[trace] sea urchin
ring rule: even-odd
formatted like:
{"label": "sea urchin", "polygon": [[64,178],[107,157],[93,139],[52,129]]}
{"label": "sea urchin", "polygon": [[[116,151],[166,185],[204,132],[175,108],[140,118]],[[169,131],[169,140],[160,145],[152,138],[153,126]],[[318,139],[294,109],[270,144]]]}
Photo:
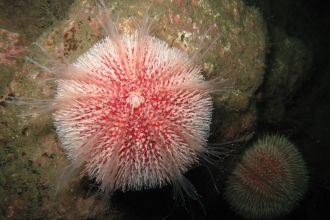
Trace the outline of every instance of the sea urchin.
{"label": "sea urchin", "polygon": [[258,140],[252,147],[247,150],[226,183],[225,195],[231,207],[241,216],[248,219],[274,219],[287,214],[294,208],[302,198],[308,186],[308,178],[306,166],[301,154],[295,146],[288,140],[282,136],[278,135],[268,135]]}
{"label": "sea urchin", "polygon": [[63,65],[54,65],[51,69],[27,58],[44,69],[55,74],[57,87],[54,98],[49,101],[48,110],[53,110],[53,118],[57,133],[70,161],[59,182],[58,187],[76,175],[87,176],[100,184],[100,190],[109,195],[116,190],[138,190],[159,187],[169,184],[173,184],[175,197],[179,195],[184,201],[182,191],[193,199],[199,199],[193,185],[182,175],[194,166],[200,164],[202,158],[209,162],[214,162],[209,156],[218,156],[222,154],[207,146],[207,140],[210,129],[212,110],[211,92],[217,91],[218,80],[205,81],[198,64],[200,49],[192,55],[170,46],[165,42],[150,35],[150,29],[151,23],[147,11],[141,24],[132,35],[120,34],[109,13],[106,9],[105,2],[101,2],[106,13],[107,21],[102,25],[107,35],[71,64]]}

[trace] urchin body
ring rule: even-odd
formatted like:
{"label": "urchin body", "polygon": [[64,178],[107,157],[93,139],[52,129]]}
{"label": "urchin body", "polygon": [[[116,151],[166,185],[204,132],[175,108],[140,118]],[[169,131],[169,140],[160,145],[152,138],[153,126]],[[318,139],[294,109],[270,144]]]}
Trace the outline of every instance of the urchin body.
{"label": "urchin body", "polygon": [[258,141],[244,153],[242,160],[237,165],[232,174],[227,181],[225,193],[227,199],[232,208],[241,216],[248,219],[274,219],[289,213],[293,209],[302,198],[308,186],[308,178],[305,163],[300,153],[293,144],[282,136],[275,135],[271,136],[266,136]]}
{"label": "urchin body", "polygon": [[118,36],[119,43],[108,37],[100,41],[85,54],[78,58],[71,68],[67,78],[59,80],[55,101],[61,107],[53,114],[55,126],[64,148],[68,151],[68,155],[71,160],[71,167],[81,169],[82,173],[101,183],[101,188],[112,191],[116,189],[127,190],[139,190],[143,188],[149,188],[160,187],[171,182],[198,162],[198,153],[203,150],[208,136],[211,117],[212,103],[210,96],[204,90],[200,90],[204,79],[199,68],[189,59],[188,55],[174,48],[169,48],[166,43],[154,37],[140,36],[138,31],[135,35],[125,36]]}

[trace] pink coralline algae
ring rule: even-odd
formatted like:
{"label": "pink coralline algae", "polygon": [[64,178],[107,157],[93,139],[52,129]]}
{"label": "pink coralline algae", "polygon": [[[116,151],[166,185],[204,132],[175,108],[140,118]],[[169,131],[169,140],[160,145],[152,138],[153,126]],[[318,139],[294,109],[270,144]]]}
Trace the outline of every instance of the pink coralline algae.
{"label": "pink coralline algae", "polygon": [[0,28],[0,64],[6,64],[10,65],[15,64],[16,61],[15,56],[21,54],[25,53],[25,47],[23,46],[22,37],[19,33],[14,33],[2,28]]}

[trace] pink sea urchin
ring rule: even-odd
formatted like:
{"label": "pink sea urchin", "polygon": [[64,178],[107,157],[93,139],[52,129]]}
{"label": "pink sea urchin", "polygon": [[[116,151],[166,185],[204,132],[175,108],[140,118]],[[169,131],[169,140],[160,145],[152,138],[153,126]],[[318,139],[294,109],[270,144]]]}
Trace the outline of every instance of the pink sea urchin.
{"label": "pink sea urchin", "polygon": [[54,99],[50,101],[49,109],[54,109],[53,116],[55,127],[63,147],[66,151],[71,163],[65,170],[58,185],[59,187],[65,182],[75,175],[87,176],[100,184],[100,190],[109,195],[116,190],[138,190],[159,187],[173,183],[175,196],[182,195],[182,189],[191,199],[198,199],[198,195],[192,184],[182,175],[190,169],[200,163],[200,159],[206,159],[209,154],[217,157],[218,153],[207,146],[207,139],[209,135],[212,111],[212,104],[210,92],[217,91],[215,81],[206,81],[201,73],[201,68],[197,63],[199,59],[198,54],[200,50],[190,56],[186,53],[171,47],[165,42],[157,38],[150,36],[150,24],[147,12],[142,22],[133,35],[125,35],[119,34],[118,30],[111,20],[107,11],[107,20],[103,27],[108,36],[98,42],[72,64],[55,66],[55,68],[48,68],[39,64],[38,65],[56,75],[57,90]]}
{"label": "pink sea urchin", "polygon": [[298,150],[289,140],[282,136],[278,135],[267,135],[260,139],[250,148],[246,151],[227,182],[225,190],[225,195],[231,207],[241,216],[247,219],[276,219],[291,212],[302,198],[308,186],[308,178],[307,169],[303,158],[301,154]]}

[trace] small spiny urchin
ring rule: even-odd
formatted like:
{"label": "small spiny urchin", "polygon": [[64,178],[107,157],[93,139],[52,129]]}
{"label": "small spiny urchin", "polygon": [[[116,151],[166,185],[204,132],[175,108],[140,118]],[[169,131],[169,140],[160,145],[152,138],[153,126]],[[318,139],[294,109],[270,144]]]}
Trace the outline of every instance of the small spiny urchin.
{"label": "small spiny urchin", "polygon": [[46,67],[28,58],[27,59],[47,71],[55,74],[57,87],[54,98],[50,101],[47,109],[53,111],[53,118],[57,133],[70,161],[70,165],[66,167],[58,184],[58,188],[75,175],[86,176],[100,184],[100,190],[109,196],[116,190],[137,190],[161,187],[171,183],[174,188],[174,197],[179,196],[184,200],[182,191],[191,198],[199,200],[199,196],[191,183],[182,175],[202,160],[213,163],[215,158],[223,154],[207,145],[207,140],[210,130],[212,111],[212,102],[210,93],[219,91],[219,80],[205,81],[199,64],[201,47],[192,56],[176,48],[171,47],[165,42],[150,35],[150,23],[147,11],[141,23],[133,34],[129,35],[120,34],[102,0],[101,2],[106,13],[107,20],[102,25],[106,33],[105,38],[98,42],[71,64],[59,64],[53,58],[54,67]]}
{"label": "small spiny urchin", "polygon": [[283,137],[278,135],[266,136],[256,142],[252,147],[247,150],[229,178],[226,183],[225,196],[232,208],[241,216],[248,219],[274,219],[289,213],[298,203],[302,198],[308,186],[308,176],[306,166],[301,154],[295,146],[290,141]]}

